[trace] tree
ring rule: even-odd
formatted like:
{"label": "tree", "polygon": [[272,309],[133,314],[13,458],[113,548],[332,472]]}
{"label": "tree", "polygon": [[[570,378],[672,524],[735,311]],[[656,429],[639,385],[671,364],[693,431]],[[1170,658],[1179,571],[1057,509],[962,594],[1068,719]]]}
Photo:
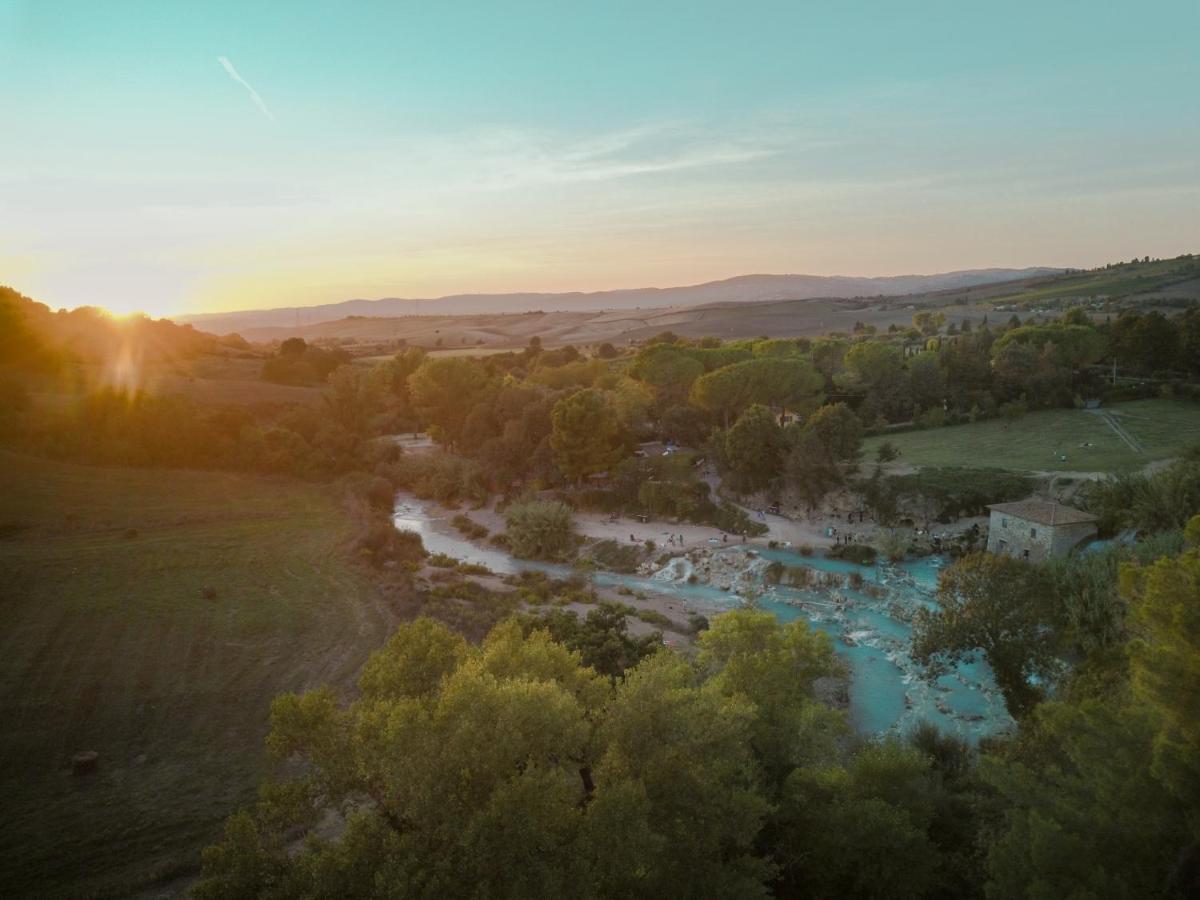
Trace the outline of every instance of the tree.
{"label": "tree", "polygon": [[618,356],[618,352],[612,343],[608,342],[603,342],[597,347],[596,356],[601,359],[612,359]]}
{"label": "tree", "polygon": [[551,609],[538,616],[529,617],[524,624],[526,633],[539,628],[547,628],[555,640],[572,650],[579,652],[582,663],[611,678],[617,678],[644,659],[662,649],[662,633],[656,630],[637,637],[629,635],[625,609],[616,603],[604,602],[589,611],[584,621],[572,610]]}
{"label": "tree", "polygon": [[796,768],[787,781],[777,817],[781,834],[790,838],[775,851],[781,867],[781,886],[776,896],[831,898],[920,898],[930,896],[937,884],[939,853],[928,834],[933,818],[932,800],[936,793],[928,761],[915,751],[893,740],[867,746],[849,766],[833,765]]}
{"label": "tree", "polygon": [[425,358],[408,379],[409,389],[415,408],[435,430],[435,436],[453,447],[459,441],[467,418],[487,387],[487,375],[479,365],[467,357],[452,357],[441,356]]}
{"label": "tree", "polygon": [[1158,729],[1154,741],[1152,774],[1183,800],[1200,796],[1200,599],[1200,515],[1190,519],[1185,532],[1189,550],[1174,559],[1163,558],[1142,569],[1127,568],[1122,575],[1123,593],[1132,598],[1132,627],[1137,638],[1130,645],[1131,680],[1135,697],[1156,713]]}
{"label": "tree", "polygon": [[615,414],[601,393],[593,389],[584,389],[556,402],[551,414],[552,426],[550,443],[555,453],[556,464],[567,477],[580,481],[588,475],[605,470],[618,459],[620,427]]}
{"label": "tree", "polygon": [[899,350],[892,345],[876,341],[867,341],[855,344],[845,355],[845,366],[847,373],[863,387],[870,390],[899,377],[904,365]]}
{"label": "tree", "polygon": [[[517,622],[502,623],[476,648],[439,625],[423,619],[404,625],[364,669],[358,699],[342,708],[329,689],[278,698],[273,707],[269,748],[277,761],[295,760],[288,779],[266,789],[258,806],[229,820],[223,842],[205,851],[203,878],[195,893],[203,900],[248,897],[463,897],[528,898],[642,896],[765,896],[770,869],[752,846],[769,808],[756,790],[755,771],[747,742],[755,708],[745,700],[697,685],[693,668],[671,653],[652,654],[615,685],[541,630],[524,633]],[[320,816],[331,809],[343,814],[346,825],[336,837],[319,837],[313,830]],[[309,833],[303,844],[293,841],[296,831]]]}
{"label": "tree", "polygon": [[730,421],[751,403],[751,395],[750,386],[735,366],[729,365],[699,377],[692,386],[690,398],[691,402],[714,415],[720,417],[724,426],[729,427]]}
{"label": "tree", "polygon": [[296,357],[303,356],[308,348],[307,342],[303,338],[297,337],[293,337],[285,340],[281,343],[279,352],[281,356],[290,357]]}
{"label": "tree", "polygon": [[702,376],[692,386],[691,401],[716,415],[720,415],[728,427],[728,420],[753,404],[789,408],[806,412],[816,407],[824,385],[823,379],[806,359],[765,356],[735,363]]}
{"label": "tree", "polygon": [[729,696],[742,696],[753,702],[757,711],[751,743],[769,781],[779,785],[794,766],[833,758],[835,738],[845,729],[842,718],[814,702],[813,689],[816,680],[840,671],[828,636],[798,619],[781,627],[771,613],[752,610],[738,610],[715,618],[698,639],[698,662],[713,686]]}
{"label": "tree", "polygon": [[783,432],[773,414],[765,406],[753,405],[741,415],[735,424],[722,435],[722,451],[718,463],[724,468],[733,489],[743,492],[753,492],[766,488],[781,472],[784,447]]}
{"label": "tree", "polygon": [[909,388],[915,407],[919,410],[941,409],[946,399],[946,381],[941,367],[938,353],[925,353],[909,361]]}
{"label": "tree", "polygon": [[1042,690],[1032,682],[1035,677],[1044,683],[1057,674],[1056,648],[1059,624],[1053,606],[1053,590],[1044,571],[1015,558],[987,553],[977,553],[963,558],[941,573],[938,590],[939,610],[920,609],[914,622],[913,657],[936,673],[957,662],[980,652],[992,668],[1010,714],[1018,718],[1028,713],[1041,697]]}
{"label": "tree", "polygon": [[629,371],[634,377],[655,387],[659,393],[660,400],[679,400],[686,396],[691,384],[704,372],[703,365],[683,349],[672,344],[655,343],[640,351],[634,359]]}
{"label": "tree", "polygon": [[802,430],[791,440],[791,445],[784,462],[783,474],[786,485],[812,508],[829,492],[842,484],[844,480],[840,469],[816,434],[807,430]]}
{"label": "tree", "polygon": [[509,549],[517,558],[542,559],[563,559],[573,551],[575,543],[573,513],[570,507],[560,501],[531,499],[510,504],[505,510],[506,532]]}
{"label": "tree", "polygon": [[858,418],[846,404],[840,402],[835,404],[823,406],[806,420],[804,430],[812,434],[831,461],[853,460],[858,454],[862,441],[862,425]]}

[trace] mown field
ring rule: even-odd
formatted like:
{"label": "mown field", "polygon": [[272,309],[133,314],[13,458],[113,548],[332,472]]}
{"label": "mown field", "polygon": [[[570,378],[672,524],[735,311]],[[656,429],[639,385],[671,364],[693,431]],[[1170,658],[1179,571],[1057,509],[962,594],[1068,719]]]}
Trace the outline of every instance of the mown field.
{"label": "mown field", "polygon": [[919,466],[961,466],[1032,471],[1114,472],[1139,468],[1150,462],[1175,456],[1191,445],[1200,443],[1200,404],[1168,400],[1147,400],[1114,404],[1099,412],[1111,413],[1142,449],[1137,453],[1097,412],[1078,410],[1053,410],[1030,413],[1013,423],[997,419],[956,426],[871,437],[864,442],[864,458],[873,460],[880,444],[887,439],[902,452],[898,462]]}
{"label": "mown field", "polygon": [[[4,621],[0,636],[0,777],[5,812],[0,824],[0,896],[125,896],[157,878],[167,878],[196,866],[199,848],[219,834],[223,816],[253,797],[263,761],[262,746],[269,703],[277,693],[325,683],[350,684],[368,653],[382,643],[394,622],[364,577],[340,552],[351,526],[331,488],[220,473],[92,468],[0,454],[0,601]],[[73,752],[98,750],[101,768],[91,776],[72,777],[68,765]]]}

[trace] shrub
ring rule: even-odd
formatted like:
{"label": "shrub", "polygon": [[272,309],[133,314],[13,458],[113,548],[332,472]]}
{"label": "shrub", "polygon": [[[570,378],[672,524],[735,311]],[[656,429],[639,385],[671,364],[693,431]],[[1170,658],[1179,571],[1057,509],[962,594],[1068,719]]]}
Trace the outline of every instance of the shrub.
{"label": "shrub", "polygon": [[487,538],[489,531],[486,527],[474,521],[467,515],[461,513],[455,515],[451,521],[452,525],[462,534],[469,539],[476,540],[481,540]]}
{"label": "shrub", "polygon": [[527,558],[561,560],[570,555],[575,545],[572,509],[561,501],[529,499],[511,504],[505,511],[508,543],[512,553],[519,558]]}
{"label": "shrub", "polygon": [[388,562],[404,563],[417,561],[424,558],[426,554],[420,535],[414,532],[398,530],[391,522],[385,519],[374,519],[362,529],[354,541],[353,550],[375,567],[381,567]]}
{"label": "shrub", "polygon": [[946,521],[961,517],[984,514],[989,504],[1015,500],[1028,496],[1035,485],[1032,478],[1002,469],[974,469],[955,467],[925,468],[913,474],[886,477],[878,487],[881,493],[891,493],[895,498],[910,497],[928,498],[938,505],[937,519]]}
{"label": "shrub", "polygon": [[610,571],[628,574],[635,572],[641,556],[641,552],[637,545],[625,544],[610,539],[597,542],[589,547],[589,557],[597,566]]}
{"label": "shrub", "polygon": [[642,621],[660,628],[673,628],[673,622],[664,614],[656,610],[648,609],[642,609],[635,613],[636,618]]}
{"label": "shrub", "polygon": [[842,559],[863,566],[873,565],[877,557],[877,552],[875,548],[869,545],[859,544],[837,545],[829,551],[829,557],[837,559]]}

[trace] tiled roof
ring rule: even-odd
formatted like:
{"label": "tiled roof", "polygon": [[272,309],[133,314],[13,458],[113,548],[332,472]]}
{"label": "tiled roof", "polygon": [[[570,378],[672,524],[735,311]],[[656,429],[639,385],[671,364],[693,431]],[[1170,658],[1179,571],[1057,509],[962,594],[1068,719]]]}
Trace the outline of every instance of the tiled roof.
{"label": "tiled roof", "polygon": [[988,509],[1048,526],[1077,524],[1096,521],[1096,516],[1056,502],[1031,499],[1013,502],[990,505]]}

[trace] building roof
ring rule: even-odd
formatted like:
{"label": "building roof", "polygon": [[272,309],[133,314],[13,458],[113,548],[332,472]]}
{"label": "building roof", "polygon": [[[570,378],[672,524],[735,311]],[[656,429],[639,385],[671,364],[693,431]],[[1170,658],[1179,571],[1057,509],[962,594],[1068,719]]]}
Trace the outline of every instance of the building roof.
{"label": "building roof", "polygon": [[1056,502],[1033,499],[990,505],[989,509],[997,512],[1048,526],[1077,524],[1096,521],[1096,516]]}

